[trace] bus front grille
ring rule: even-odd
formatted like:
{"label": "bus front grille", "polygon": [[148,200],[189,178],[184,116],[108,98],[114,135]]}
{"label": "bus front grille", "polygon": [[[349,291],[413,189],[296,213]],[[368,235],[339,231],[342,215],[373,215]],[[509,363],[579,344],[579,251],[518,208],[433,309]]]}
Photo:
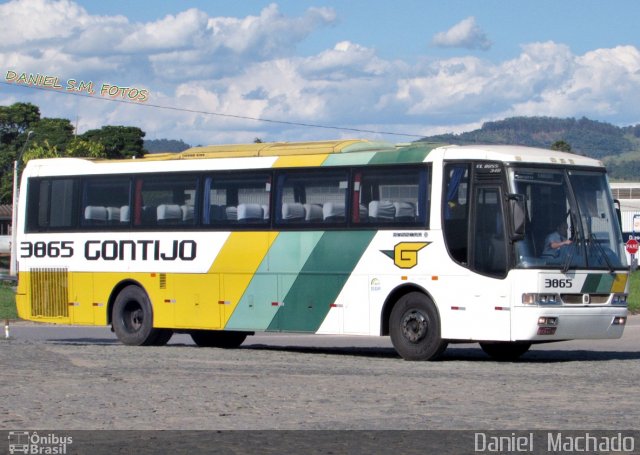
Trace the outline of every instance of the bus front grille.
{"label": "bus front grille", "polygon": [[68,302],[68,274],[66,268],[35,268],[30,270],[31,312],[33,317],[69,317]]}
{"label": "bus front grille", "polygon": [[610,298],[610,294],[588,294],[588,298],[585,298],[585,294],[561,294],[562,303],[570,305],[602,304],[606,304]]}

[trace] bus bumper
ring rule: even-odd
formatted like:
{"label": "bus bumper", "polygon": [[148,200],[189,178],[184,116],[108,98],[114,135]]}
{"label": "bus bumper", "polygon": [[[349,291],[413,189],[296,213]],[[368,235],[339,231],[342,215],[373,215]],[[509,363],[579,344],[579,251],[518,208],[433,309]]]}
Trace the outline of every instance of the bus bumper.
{"label": "bus bumper", "polygon": [[622,336],[626,322],[627,312],[626,307],[580,307],[576,308],[558,307],[535,307],[519,306],[512,308],[512,318],[511,337],[513,341],[555,341],[575,339],[616,339]]}

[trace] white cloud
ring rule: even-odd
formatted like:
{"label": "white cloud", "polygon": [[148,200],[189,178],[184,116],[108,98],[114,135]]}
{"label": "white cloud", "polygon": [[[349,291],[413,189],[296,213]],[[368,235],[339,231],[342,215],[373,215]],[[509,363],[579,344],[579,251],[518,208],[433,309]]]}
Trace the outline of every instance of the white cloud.
{"label": "white cloud", "polygon": [[158,21],[142,25],[132,33],[123,37],[121,41],[116,47],[118,51],[129,53],[151,52],[159,50],[187,49],[197,46],[199,41],[203,39],[207,25],[208,17],[205,13],[196,9],[190,9],[174,16],[169,15]]}
{"label": "white cloud", "polygon": [[215,48],[226,49],[234,54],[258,56],[263,59],[286,55],[293,51],[298,43],[309,35],[309,33],[320,26],[332,23],[336,18],[335,12],[328,8],[309,8],[304,15],[298,18],[288,18],[280,13],[276,4],[272,4],[262,10],[260,16],[250,16],[241,19],[225,17],[221,18],[210,18],[208,22],[208,28],[212,33],[212,43]]}
{"label": "white cloud", "polygon": [[491,47],[492,43],[488,38],[486,34],[476,23],[476,19],[472,16],[463,20],[448,30],[444,32],[437,33],[432,40],[432,44],[438,47],[452,48],[450,47],[461,48],[487,50]]}
{"label": "white cloud", "polygon": [[366,76],[379,76],[384,74],[390,70],[391,62],[387,62],[379,58],[375,54],[375,50],[347,41],[341,41],[335,45],[333,49],[324,51],[317,55],[307,58],[303,64],[302,71],[311,78],[323,77],[334,80],[348,78],[352,78],[357,75]]}
{"label": "white cloud", "polygon": [[69,0],[64,0],[57,2],[51,2],[47,0],[31,0],[27,1],[13,0],[0,6],[0,15],[3,25],[3,38],[0,42],[0,48],[7,49],[27,46],[31,43],[46,41],[56,41],[70,37],[80,28],[85,26],[88,21],[88,16],[85,10]]}

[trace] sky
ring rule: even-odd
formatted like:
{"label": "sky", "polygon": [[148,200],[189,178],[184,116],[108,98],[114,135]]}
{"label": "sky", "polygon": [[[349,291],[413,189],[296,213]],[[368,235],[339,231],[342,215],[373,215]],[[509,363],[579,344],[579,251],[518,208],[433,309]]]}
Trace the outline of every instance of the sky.
{"label": "sky", "polygon": [[405,142],[427,135],[474,130],[486,122],[514,116],[584,117],[621,126],[640,124],[640,35],[637,31],[640,3],[635,0],[499,0],[326,0],[153,1],[149,0],[17,0],[0,2],[0,23],[4,29],[0,47],[0,106],[24,101],[39,105],[42,117],[69,118],[79,133],[106,125],[138,126],[146,133],[146,139],[180,139],[192,145],[253,142],[257,137],[264,141],[297,141],[352,138]]}

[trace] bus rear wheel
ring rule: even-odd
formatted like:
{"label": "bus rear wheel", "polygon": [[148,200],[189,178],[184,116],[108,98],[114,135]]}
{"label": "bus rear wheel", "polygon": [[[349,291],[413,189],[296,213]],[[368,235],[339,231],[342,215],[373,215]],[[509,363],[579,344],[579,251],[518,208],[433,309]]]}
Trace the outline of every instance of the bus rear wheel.
{"label": "bus rear wheel", "polygon": [[390,336],[394,347],[400,356],[406,360],[435,360],[444,352],[447,346],[447,342],[442,340],[439,316],[434,303],[425,295],[419,292],[409,292],[398,300],[391,312],[389,323]]}
{"label": "bus rear wheel", "polygon": [[208,347],[225,348],[230,349],[239,347],[245,340],[248,334],[244,332],[213,330],[195,330],[190,332],[192,340],[200,347]]}
{"label": "bus rear wheel", "polygon": [[482,350],[492,358],[497,361],[514,361],[528,351],[531,346],[531,343],[525,342],[487,342],[479,344]]}
{"label": "bus rear wheel", "polygon": [[119,340],[126,345],[137,346],[162,345],[167,343],[172,334],[171,330],[165,329],[157,329],[153,328],[153,315],[151,303],[145,291],[138,286],[134,285],[130,285],[121,290],[115,300],[112,312],[112,322],[114,331]]}

